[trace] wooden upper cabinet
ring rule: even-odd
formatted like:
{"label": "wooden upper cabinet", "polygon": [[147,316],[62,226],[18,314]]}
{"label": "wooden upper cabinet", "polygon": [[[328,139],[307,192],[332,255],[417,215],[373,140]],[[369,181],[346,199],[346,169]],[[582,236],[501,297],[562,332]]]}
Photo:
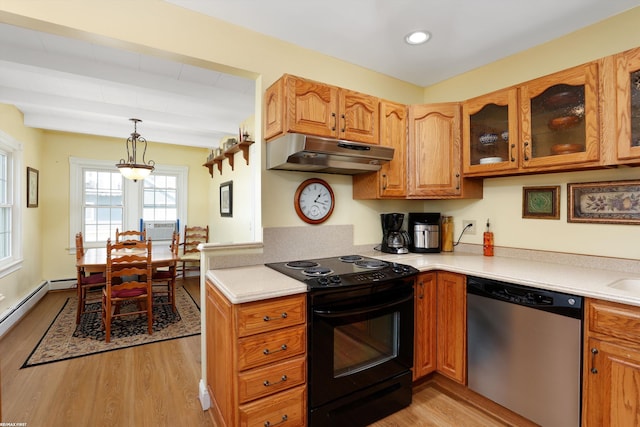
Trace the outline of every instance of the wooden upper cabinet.
{"label": "wooden upper cabinet", "polygon": [[378,98],[341,88],[286,74],[266,90],[265,97],[265,139],[270,139],[288,132],[293,132],[325,137],[329,137],[367,143],[378,143],[379,132],[378,115]]}
{"label": "wooden upper cabinet", "polygon": [[518,89],[514,87],[465,101],[463,105],[463,172],[467,175],[478,173],[485,175],[498,174],[519,169],[518,118]]}
{"label": "wooden upper cabinet", "polygon": [[624,162],[631,160],[640,161],[640,48],[628,50],[614,56],[615,66],[615,88],[617,133],[616,137],[617,149],[617,160]]}
{"label": "wooden upper cabinet", "polygon": [[533,80],[520,86],[520,143],[521,167],[528,172],[540,170],[564,170],[597,165],[600,159],[600,121],[599,114],[598,61],[586,64]]}
{"label": "wooden upper cabinet", "polygon": [[441,103],[439,104],[411,105],[409,109],[409,151],[408,176],[409,180],[408,195],[415,198],[437,198],[482,197],[482,182],[470,182],[468,188],[463,188],[461,142],[461,108],[459,103]]}
{"label": "wooden upper cabinet", "polygon": [[346,89],[339,89],[339,115],[338,138],[359,142],[375,144],[379,144],[379,98]]}
{"label": "wooden upper cabinet", "polygon": [[383,164],[379,172],[353,175],[353,199],[362,199],[401,198],[406,197],[407,177],[407,134],[408,112],[406,105],[385,101],[380,101],[380,144],[386,146],[394,148],[394,157],[390,162]]}

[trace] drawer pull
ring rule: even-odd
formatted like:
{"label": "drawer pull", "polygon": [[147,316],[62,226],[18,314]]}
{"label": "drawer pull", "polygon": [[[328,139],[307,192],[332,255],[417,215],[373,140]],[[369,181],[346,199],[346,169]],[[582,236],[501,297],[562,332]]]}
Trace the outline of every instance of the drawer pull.
{"label": "drawer pull", "polygon": [[286,382],[288,379],[286,375],[283,375],[279,381],[275,383],[270,383],[270,381],[266,380],[262,384],[266,387],[272,386],[283,382]]}
{"label": "drawer pull", "polygon": [[597,348],[596,349],[595,347],[591,349],[592,356],[591,365],[592,366],[590,370],[592,374],[597,374],[598,372],[597,368],[595,368],[595,357],[598,353],[599,352]]}
{"label": "drawer pull", "polygon": [[[272,320],[278,320],[278,318],[272,318],[269,316],[264,316],[263,319],[263,321],[268,322]],[[286,319],[288,316],[286,312],[284,312],[280,315],[280,319]]]}
{"label": "drawer pull", "polygon": [[287,350],[287,346],[286,344],[282,344],[279,349],[270,351],[268,348],[263,351],[263,354],[266,355],[272,354],[277,352]]}
{"label": "drawer pull", "polygon": [[264,427],[269,427],[281,424],[287,421],[288,420],[288,416],[285,414],[284,416],[283,414],[281,421],[278,422],[274,424],[272,424],[268,421],[267,420],[264,424]]}

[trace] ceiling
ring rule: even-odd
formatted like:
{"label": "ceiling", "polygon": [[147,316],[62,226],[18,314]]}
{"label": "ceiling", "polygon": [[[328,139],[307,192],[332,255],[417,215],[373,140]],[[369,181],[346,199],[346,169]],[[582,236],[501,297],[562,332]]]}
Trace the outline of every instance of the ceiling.
{"label": "ceiling", "polygon": [[[421,86],[427,86],[569,33],[640,5],[640,0],[538,0],[534,1],[494,0],[223,0],[164,0],[170,3],[232,23]],[[0,23],[0,103],[13,104],[24,113],[25,125],[36,128],[126,138],[133,130],[129,118],[141,118],[137,131],[148,140],[200,147],[213,148],[224,136],[237,134],[239,124],[253,114],[255,90],[251,80],[164,59],[8,25]],[[408,32],[416,29],[428,30],[432,35],[431,40],[420,46],[409,46],[402,41]]]}
{"label": "ceiling", "polygon": [[238,125],[254,114],[255,82],[251,80],[164,59],[4,24],[0,24],[0,103],[15,105],[23,114],[26,127],[114,137],[126,139],[133,130],[132,117],[141,119],[137,130],[146,140],[182,145],[211,148],[217,147],[223,137],[238,134]]}

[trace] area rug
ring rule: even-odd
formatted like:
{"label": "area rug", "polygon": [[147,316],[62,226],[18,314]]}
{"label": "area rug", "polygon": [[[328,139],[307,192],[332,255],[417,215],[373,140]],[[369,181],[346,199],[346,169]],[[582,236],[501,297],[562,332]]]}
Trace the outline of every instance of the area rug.
{"label": "area rug", "polygon": [[[153,334],[147,334],[146,316],[130,317],[113,320],[111,342],[106,344],[101,324],[101,312],[85,314],[80,324],[76,326],[77,297],[68,298],[41,339],[22,366],[24,368],[135,346],[200,334],[201,321],[200,310],[193,298],[183,286],[176,287],[176,302],[177,314],[172,311],[170,305],[154,304]],[[122,307],[123,312],[128,308]]]}

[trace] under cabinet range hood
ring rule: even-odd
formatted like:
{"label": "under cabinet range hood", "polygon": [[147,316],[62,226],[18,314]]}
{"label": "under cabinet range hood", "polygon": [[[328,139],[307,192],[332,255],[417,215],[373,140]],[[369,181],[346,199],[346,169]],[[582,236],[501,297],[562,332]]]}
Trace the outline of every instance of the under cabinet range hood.
{"label": "under cabinet range hood", "polygon": [[393,159],[394,152],[393,148],[378,145],[353,142],[294,133],[288,133],[284,135],[266,143],[266,157],[267,169],[302,171],[352,175],[380,170],[381,166]]}

